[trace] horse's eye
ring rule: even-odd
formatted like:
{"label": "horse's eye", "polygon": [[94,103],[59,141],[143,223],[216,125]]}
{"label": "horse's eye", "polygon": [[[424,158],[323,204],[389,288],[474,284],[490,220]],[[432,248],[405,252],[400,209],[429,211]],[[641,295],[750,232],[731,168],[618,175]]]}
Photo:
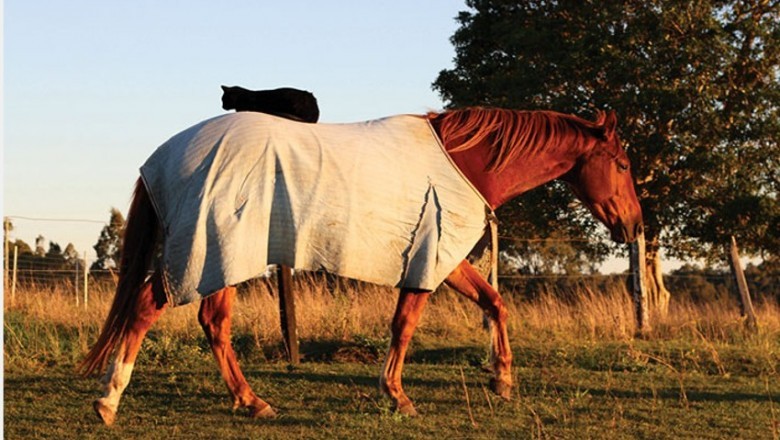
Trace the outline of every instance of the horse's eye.
{"label": "horse's eye", "polygon": [[629,165],[626,163],[622,163],[624,162],[617,161],[617,167],[619,172],[623,173],[629,170]]}

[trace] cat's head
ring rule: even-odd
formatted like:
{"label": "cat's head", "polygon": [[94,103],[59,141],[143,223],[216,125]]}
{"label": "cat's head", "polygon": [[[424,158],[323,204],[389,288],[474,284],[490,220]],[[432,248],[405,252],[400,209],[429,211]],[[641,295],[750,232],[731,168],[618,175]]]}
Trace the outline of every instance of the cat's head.
{"label": "cat's head", "polygon": [[235,86],[231,87],[222,85],[221,87],[223,91],[222,100],[222,108],[225,110],[237,109],[236,108],[239,98],[238,96],[244,91],[247,91],[241,87]]}

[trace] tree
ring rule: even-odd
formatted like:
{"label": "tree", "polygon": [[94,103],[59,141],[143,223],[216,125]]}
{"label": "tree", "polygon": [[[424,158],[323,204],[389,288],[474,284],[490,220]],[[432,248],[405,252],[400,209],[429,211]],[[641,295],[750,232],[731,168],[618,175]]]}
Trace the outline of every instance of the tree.
{"label": "tree", "polygon": [[75,247],[72,243],[68,243],[68,244],[63,252],[63,256],[65,261],[68,266],[75,266],[80,265],[85,263],[80,259],[78,252]]}
{"label": "tree", "polygon": [[45,239],[45,237],[41,235],[36,236],[35,245],[35,255],[39,257],[45,257],[46,253],[44,249]]}
{"label": "tree", "polygon": [[[481,105],[529,109],[540,108],[582,114],[609,107],[619,113],[621,134],[631,159],[645,222],[650,296],[666,292],[660,273],[660,246],[673,256],[719,258],[729,230],[737,234],[742,248],[749,253],[778,254],[778,140],[780,136],[780,9],[778,0],[681,2],[665,0],[623,2],[468,0],[469,11],[459,13],[460,27],[451,38],[456,50],[455,67],[441,72],[433,85],[450,107]],[[540,203],[537,199],[523,198],[513,209],[545,216],[553,203]],[[561,217],[561,228],[591,228],[583,225],[570,226],[571,218]],[[552,190],[560,200],[571,200],[571,195]]]}
{"label": "tree", "polygon": [[97,257],[91,266],[90,270],[104,270],[112,268],[116,268],[119,266],[122,246],[122,240],[125,224],[125,219],[119,210],[112,208],[109,223],[102,229],[97,242],[92,248],[96,251]]}
{"label": "tree", "polygon": [[65,260],[63,255],[61,246],[57,243],[53,242],[49,242],[49,249],[46,253],[44,257],[54,259],[60,259]]}
{"label": "tree", "polygon": [[66,261],[64,255],[63,255],[61,246],[57,243],[53,242],[49,242],[49,249],[44,256],[42,262],[48,270],[61,270],[66,268]]}
{"label": "tree", "polygon": [[20,239],[16,239],[16,240],[10,243],[10,249],[17,248],[17,253],[20,255],[33,255],[33,251],[31,247],[27,243]]}

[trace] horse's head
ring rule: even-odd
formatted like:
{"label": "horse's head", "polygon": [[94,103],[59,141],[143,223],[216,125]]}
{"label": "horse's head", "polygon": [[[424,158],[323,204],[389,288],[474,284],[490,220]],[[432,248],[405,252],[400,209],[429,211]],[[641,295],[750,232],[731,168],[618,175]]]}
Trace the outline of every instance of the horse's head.
{"label": "horse's head", "polygon": [[636,196],[629,160],[622,147],[616,131],[617,120],[614,111],[607,114],[601,112],[593,128],[596,140],[592,148],[579,157],[574,167],[562,177],[571,187],[579,199],[588,207],[595,217],[609,229],[613,240],[620,243],[633,242],[643,229],[641,208]]}

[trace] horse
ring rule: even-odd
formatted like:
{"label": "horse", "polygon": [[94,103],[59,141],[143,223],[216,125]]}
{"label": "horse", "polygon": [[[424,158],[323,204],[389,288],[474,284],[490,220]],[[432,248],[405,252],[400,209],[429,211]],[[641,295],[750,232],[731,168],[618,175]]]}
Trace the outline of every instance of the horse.
{"label": "horse", "polygon": [[[635,193],[630,163],[617,132],[616,113],[598,111],[594,121],[551,111],[526,111],[475,107],[402,117],[417,130],[426,127],[442,152],[436,168],[451,168],[464,183],[460,187],[477,195],[457,202],[471,211],[446,218],[452,208],[446,191],[451,185],[434,174],[440,170],[421,170],[407,158],[402,179],[428,180],[427,189],[420,190],[415,223],[409,227],[414,239],[392,259],[390,274],[391,283],[372,273],[362,277],[335,264],[326,268],[348,276],[398,286],[400,291],[391,326],[391,342],[380,374],[379,389],[392,400],[396,412],[413,417],[418,412],[402,387],[402,371],[407,348],[432,291],[442,282],[478,305],[491,320],[491,391],[510,400],[513,381],[511,370],[512,356],[507,329],[507,310],[501,296],[465,258],[472,243],[453,245],[453,252],[440,248],[431,260],[421,257],[446,239],[476,241],[478,227],[463,216],[481,219],[483,229],[493,210],[524,192],[555,179],[564,180],[595,218],[608,228],[612,240],[619,243],[633,242],[642,231],[642,212]],[[104,375],[104,394],[92,403],[99,418],[108,426],[115,421],[120,398],[129,381],[136,357],[147,331],[168,306],[201,299],[198,317],[236,408],[245,408],[251,418],[275,418],[276,410],[254,393],[240,370],[230,339],[232,306],[237,294],[232,284],[247,274],[211,276],[200,270],[209,261],[229,260],[240,266],[247,257],[231,257],[249,246],[260,258],[283,260],[259,262],[285,264],[306,269],[315,264],[326,265],[330,262],[319,259],[313,263],[297,255],[273,254],[270,249],[281,244],[278,237],[261,237],[259,244],[235,244],[223,236],[218,242],[231,246],[212,257],[200,255],[214,250],[214,242],[193,243],[184,254],[168,248],[171,241],[190,239],[185,235],[201,233],[197,226],[177,235],[177,221],[191,221],[174,216],[167,216],[157,188],[149,183],[143,167],[128,213],[116,295],[98,339],[79,367],[84,375],[104,369],[113,354],[114,358]],[[333,130],[349,129],[350,124],[301,124],[263,115],[262,131],[276,137],[275,127],[293,130],[296,124],[315,131],[311,137],[299,136],[291,149],[295,155],[303,155],[307,142],[324,137]],[[171,139],[184,144],[203,137],[210,146],[228,138],[239,144],[252,142],[226,131],[242,122],[236,119],[222,119],[193,126],[189,135]],[[248,205],[245,195],[232,193],[211,202],[203,228],[212,227],[221,215],[213,209],[228,200],[230,221],[245,220],[269,208],[269,204]],[[227,178],[229,173],[205,169],[196,154],[193,173]],[[280,185],[294,185],[297,179],[288,179],[277,169],[271,193],[278,195]],[[164,248],[165,265],[147,276],[161,242]],[[196,194],[212,192],[211,186],[204,190],[185,192],[175,196],[172,203],[177,206]],[[317,195],[319,174],[302,176],[312,193]],[[330,213],[329,224],[344,220],[342,210]],[[310,252],[316,237],[307,237],[300,252]],[[305,199],[305,203],[328,206],[336,201]],[[194,273],[193,280],[184,283],[175,273]],[[369,191],[370,197],[384,197],[385,187]],[[339,254],[349,264],[350,252],[363,254],[364,248]],[[413,241],[427,233],[433,233],[435,238]],[[319,233],[326,227],[316,223],[311,231]],[[296,232],[282,224],[282,235]],[[204,161],[225,153],[213,151]],[[182,261],[188,271],[175,271]],[[272,202],[270,210],[285,211]],[[391,118],[388,126],[393,127],[397,118]],[[255,165],[247,173],[260,172]],[[363,203],[357,203],[349,209],[359,209]],[[372,272],[373,266],[357,267]],[[382,170],[382,162],[371,170]],[[279,167],[278,158],[270,160]],[[373,121],[369,126],[385,124]],[[416,260],[422,267],[412,267]]]}

